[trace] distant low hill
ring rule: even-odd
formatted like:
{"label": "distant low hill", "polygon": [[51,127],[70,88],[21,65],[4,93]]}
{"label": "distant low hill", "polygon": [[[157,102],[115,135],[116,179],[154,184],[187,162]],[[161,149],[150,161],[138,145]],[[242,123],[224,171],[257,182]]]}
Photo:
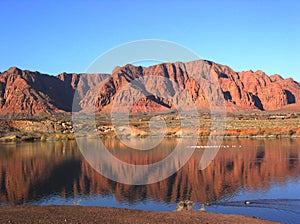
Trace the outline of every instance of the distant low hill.
{"label": "distant low hill", "polygon": [[[173,109],[179,105],[183,105],[190,100],[197,109],[209,109],[212,104],[218,105],[224,101],[228,111],[260,110],[271,111],[275,110],[290,111],[299,110],[300,94],[300,84],[290,78],[284,79],[279,75],[268,76],[262,71],[251,71],[235,72],[230,67],[203,60],[184,63],[179,62],[173,63],[165,63],[147,67],[128,65],[121,67],[116,67],[111,74],[69,74],[65,73],[55,76],[48,75],[12,67],[0,74],[0,116],[45,116],[71,112],[73,107],[76,111],[92,110],[108,112],[114,107],[118,111],[126,110],[126,106],[130,106],[130,112],[163,111]],[[73,100],[75,91],[76,95],[73,105]],[[182,109],[190,109],[183,106]]]}

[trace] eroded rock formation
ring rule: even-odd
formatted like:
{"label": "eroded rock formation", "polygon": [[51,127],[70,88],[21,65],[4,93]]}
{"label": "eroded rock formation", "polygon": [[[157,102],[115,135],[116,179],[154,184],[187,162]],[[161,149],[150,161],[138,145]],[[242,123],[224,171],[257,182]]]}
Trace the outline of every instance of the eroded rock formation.
{"label": "eroded rock formation", "polygon": [[57,76],[52,76],[13,67],[0,74],[0,116],[40,116],[71,112],[72,110],[79,111],[84,110],[88,111],[92,110],[108,112],[112,110],[121,111],[129,110],[132,112],[163,111],[171,109],[208,109],[213,106],[224,104],[229,111],[246,110],[276,110],[299,107],[300,91],[300,84],[291,78],[285,79],[278,75],[267,76],[263,71],[251,71],[236,72],[226,66],[203,60],[184,63],[179,62],[173,63],[167,63],[146,67],[127,65],[115,68],[111,75],[105,74],[71,74],[63,73]]}

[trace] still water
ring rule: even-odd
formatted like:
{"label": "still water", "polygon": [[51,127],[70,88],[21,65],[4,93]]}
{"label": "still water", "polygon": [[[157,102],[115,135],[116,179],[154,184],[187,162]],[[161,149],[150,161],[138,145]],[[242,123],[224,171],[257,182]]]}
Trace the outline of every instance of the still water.
{"label": "still water", "polygon": [[[154,184],[134,186],[118,183],[108,179],[96,172],[83,157],[75,141],[58,142],[0,143],[0,205],[14,205],[31,204],[46,205],[50,204],[63,205],[89,205],[161,211],[174,211],[179,200],[191,199],[196,203],[195,209],[199,209],[206,201],[211,204],[204,209],[212,212],[248,215],[288,223],[297,223],[300,219],[300,139],[284,139],[258,140],[245,139],[239,140],[234,139],[223,141],[222,147],[210,165],[205,170],[198,170],[199,162],[205,148],[196,148],[191,158],[179,171],[168,178]],[[167,157],[178,143],[178,139],[166,139],[152,150],[142,151],[127,148],[120,142],[114,139],[105,139],[104,144],[114,156],[125,162],[133,164],[151,164]],[[205,146],[206,142],[199,141],[198,146]],[[248,205],[244,204],[245,199],[252,202]]]}

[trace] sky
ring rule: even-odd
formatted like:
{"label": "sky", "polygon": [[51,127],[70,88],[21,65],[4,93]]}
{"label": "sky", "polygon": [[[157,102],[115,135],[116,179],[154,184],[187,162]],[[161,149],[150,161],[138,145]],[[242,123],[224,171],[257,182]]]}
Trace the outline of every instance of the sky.
{"label": "sky", "polygon": [[199,57],[229,66],[236,71],[251,70],[262,70],[269,75],[279,74],[286,78],[291,77],[300,82],[300,1],[294,0],[279,1],[275,0],[247,0],[181,1],[177,0],[169,1],[165,0],[141,1],[117,1],[67,0],[63,1],[29,0],[20,1],[14,0],[0,0],[0,71],[4,71],[13,66],[54,75],[64,72],[73,72],[80,73],[85,72],[89,65],[98,57],[111,49],[128,42],[145,39],[153,39],[171,41],[187,48],[196,53]]}

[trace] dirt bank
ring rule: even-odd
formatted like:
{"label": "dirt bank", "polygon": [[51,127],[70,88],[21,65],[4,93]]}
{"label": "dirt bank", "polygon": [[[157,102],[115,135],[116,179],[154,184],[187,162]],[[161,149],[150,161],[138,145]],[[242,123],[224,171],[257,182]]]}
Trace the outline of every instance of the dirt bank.
{"label": "dirt bank", "polygon": [[42,223],[46,224],[51,223],[102,223],[102,224],[109,223],[126,223],[130,224],[159,223],[161,224],[166,223],[208,223],[213,224],[222,223],[226,223],[230,224],[235,223],[244,224],[248,223],[255,224],[262,224],[275,223],[273,222],[259,219],[251,217],[247,217],[238,215],[228,215],[197,211],[165,212],[156,212],[135,210],[111,208],[99,207],[66,206],[17,206],[15,207],[5,206],[0,208],[0,223],[20,223],[24,224],[29,223]]}

